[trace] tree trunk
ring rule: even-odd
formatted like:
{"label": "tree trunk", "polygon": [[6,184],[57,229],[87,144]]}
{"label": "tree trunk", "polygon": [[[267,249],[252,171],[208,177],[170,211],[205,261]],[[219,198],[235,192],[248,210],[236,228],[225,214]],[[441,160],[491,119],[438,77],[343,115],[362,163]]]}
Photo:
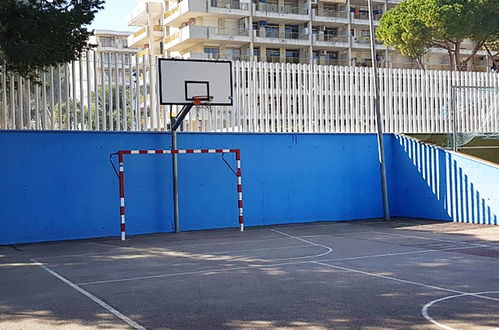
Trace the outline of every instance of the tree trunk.
{"label": "tree trunk", "polygon": [[422,57],[418,57],[417,56],[416,61],[418,65],[421,70],[425,70],[425,68],[423,64]]}
{"label": "tree trunk", "polygon": [[463,65],[461,61],[461,57],[460,48],[461,42],[459,41],[458,40],[455,44],[454,57],[455,55],[455,65],[456,63],[455,71],[465,71]]}

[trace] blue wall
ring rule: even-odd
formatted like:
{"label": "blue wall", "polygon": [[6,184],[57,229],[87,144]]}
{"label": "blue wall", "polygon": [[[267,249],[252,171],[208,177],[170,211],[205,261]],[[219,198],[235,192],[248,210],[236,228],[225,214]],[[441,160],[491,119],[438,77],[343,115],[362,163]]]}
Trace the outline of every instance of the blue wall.
{"label": "blue wall", "polygon": [[[170,135],[164,133],[22,132],[0,132],[1,159],[0,166],[0,244],[71,239],[119,235],[119,206],[118,181],[109,162],[109,154],[121,149],[170,149]],[[179,133],[179,147],[184,148],[240,148],[242,157],[243,193],[246,226],[319,221],[331,221],[382,217],[379,170],[375,134],[203,134]],[[385,142],[391,216],[397,216],[477,223],[498,224],[499,206],[499,167],[400,136],[386,135]],[[179,155],[181,230],[237,227],[237,209],[236,178],[218,154]],[[169,155],[125,155],[125,179],[127,234],[135,234],[173,231],[171,181],[171,159]],[[233,153],[224,157],[235,168]]]}
{"label": "blue wall", "polygon": [[[0,165],[0,244],[70,239],[119,235],[119,207],[118,182],[109,162],[109,154],[121,149],[170,149],[170,135],[165,133],[23,132],[0,132],[0,142],[3,158]],[[179,134],[179,148],[241,148],[245,226],[329,220],[343,220],[382,217],[382,212],[376,142],[375,134],[199,134]],[[237,227],[237,201],[235,176],[222,160],[219,154],[179,155],[181,230],[233,227]],[[127,233],[132,234],[172,231],[171,158],[167,155],[127,155],[125,159],[125,181]],[[387,154],[391,154],[392,140],[387,135]],[[224,157],[234,166],[234,156],[230,154]]]}
{"label": "blue wall", "polygon": [[413,139],[402,136],[392,136],[392,153],[391,157],[394,161],[390,169],[390,203],[391,211],[394,215],[401,216],[484,224],[499,224],[499,166],[494,164],[485,162],[465,155],[447,151],[441,148],[419,142]]}

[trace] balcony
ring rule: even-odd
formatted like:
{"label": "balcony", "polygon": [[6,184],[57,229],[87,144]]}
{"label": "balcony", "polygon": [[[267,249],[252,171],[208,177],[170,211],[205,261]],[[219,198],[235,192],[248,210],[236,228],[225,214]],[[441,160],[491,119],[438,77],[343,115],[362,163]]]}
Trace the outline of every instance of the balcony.
{"label": "balcony", "polygon": [[256,36],[255,42],[263,43],[267,43],[276,44],[274,43],[283,44],[301,46],[306,46],[310,44],[309,34],[307,34],[296,32],[281,32],[273,30],[260,30],[256,31],[255,30]]}
{"label": "balcony", "polygon": [[250,42],[250,30],[243,28],[236,28],[214,27],[208,27],[208,39],[213,40],[231,41],[246,42]]}
{"label": "balcony", "polygon": [[[352,20],[352,24],[361,25],[369,25],[369,12],[367,11],[361,11],[363,12],[358,12],[356,13],[352,12],[351,15]],[[374,12],[373,16],[374,22],[373,22],[375,26],[379,26],[379,21],[382,17],[382,13],[378,10],[374,10]]]}
{"label": "balcony", "polygon": [[[352,48],[360,48],[365,49],[370,48],[370,36],[357,36],[352,38]],[[377,44],[377,49],[386,49],[386,47],[383,43],[382,41],[376,40],[375,39],[376,46]]]}
{"label": "balcony", "polygon": [[[366,13],[363,12],[359,13],[354,13],[353,17],[354,19],[365,20],[369,20],[369,13]],[[373,15],[373,19],[376,21],[378,21],[381,19],[382,15],[383,14],[377,13]]]}
{"label": "balcony", "polygon": [[230,15],[240,17],[248,16],[250,15],[249,11],[250,7],[250,3],[242,3],[238,1],[230,0],[211,0],[208,8],[208,12],[218,14],[226,15]]}
{"label": "balcony", "polygon": [[348,48],[349,46],[349,36],[345,34],[331,35],[333,34],[320,34],[318,35],[314,35],[314,46],[325,47],[331,47]]}
{"label": "balcony", "polygon": [[267,18],[278,18],[291,20],[298,21],[308,21],[309,18],[308,13],[308,9],[293,6],[285,5],[279,6],[281,5],[260,2],[253,4],[255,8],[254,16],[258,17]]}
{"label": "balcony", "polygon": [[149,43],[148,40],[148,30],[147,26],[145,26],[127,37],[127,42],[130,47],[136,47],[140,48],[144,47],[144,45]]}
{"label": "balcony", "polygon": [[202,14],[206,15],[207,11],[207,1],[184,0],[179,2],[177,6],[168,10],[164,15],[164,24],[169,26],[178,28],[184,23],[194,19]]}
{"label": "balcony", "polygon": [[142,2],[138,2],[132,11],[127,17],[127,21],[129,26],[145,26],[148,22],[148,11],[151,13],[160,13],[162,10],[162,5],[160,1],[155,2],[151,1],[147,2],[143,1]]}
{"label": "balcony", "polygon": [[348,23],[348,16],[349,12],[345,11],[322,10],[319,11],[315,10],[314,9],[312,20],[318,22],[327,22]]}
{"label": "balcony", "polygon": [[181,51],[192,46],[201,41],[208,39],[208,27],[204,26],[189,25],[170,35],[165,38],[165,49],[169,51]]}

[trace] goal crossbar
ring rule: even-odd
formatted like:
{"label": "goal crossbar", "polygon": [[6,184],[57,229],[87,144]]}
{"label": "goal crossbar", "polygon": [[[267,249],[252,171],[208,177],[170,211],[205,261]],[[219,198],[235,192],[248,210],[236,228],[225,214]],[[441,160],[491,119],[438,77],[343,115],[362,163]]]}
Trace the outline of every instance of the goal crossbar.
{"label": "goal crossbar", "polygon": [[126,240],[125,223],[125,204],[124,181],[124,155],[171,154],[205,154],[218,153],[222,154],[229,153],[234,153],[236,161],[236,169],[235,173],[237,180],[238,208],[239,212],[238,218],[240,231],[244,231],[242,192],[242,181],[241,164],[240,149],[165,149],[142,150],[138,149],[136,150],[122,150],[118,151],[119,173],[118,172],[119,182],[120,212],[121,223],[120,227],[121,233],[121,240]]}

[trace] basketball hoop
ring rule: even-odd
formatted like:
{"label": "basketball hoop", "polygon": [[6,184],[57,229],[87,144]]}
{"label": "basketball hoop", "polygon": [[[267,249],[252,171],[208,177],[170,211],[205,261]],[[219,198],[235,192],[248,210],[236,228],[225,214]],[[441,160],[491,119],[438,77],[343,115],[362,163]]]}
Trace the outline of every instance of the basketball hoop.
{"label": "basketball hoop", "polygon": [[193,99],[192,100],[194,105],[199,106],[203,104],[203,100],[205,104],[209,104],[213,98],[212,96],[195,96],[191,98]]}

